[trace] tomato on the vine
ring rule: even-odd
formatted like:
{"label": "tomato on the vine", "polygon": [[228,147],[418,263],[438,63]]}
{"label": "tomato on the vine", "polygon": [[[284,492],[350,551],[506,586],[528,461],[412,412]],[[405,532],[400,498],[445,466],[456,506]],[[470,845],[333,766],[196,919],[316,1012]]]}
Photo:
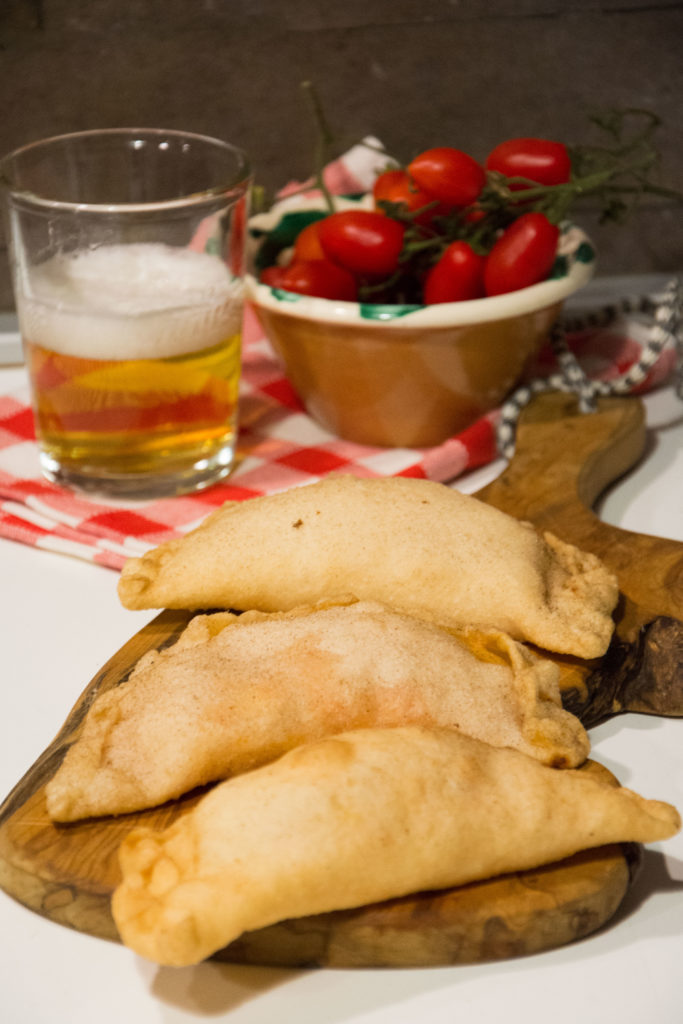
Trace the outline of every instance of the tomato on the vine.
{"label": "tomato on the vine", "polygon": [[277,265],[272,265],[261,270],[259,277],[260,282],[271,287],[282,287],[281,281],[285,270],[285,268]]}
{"label": "tomato on the vine", "polygon": [[518,290],[539,282],[547,277],[554,263],[560,230],[541,212],[529,212],[522,215],[509,226],[495,243],[485,260],[484,279],[486,294],[490,296]]}
{"label": "tomato on the vine", "polygon": [[[485,160],[485,165],[488,170],[496,171],[508,177],[523,177],[534,183],[553,186],[567,183],[571,176],[571,159],[566,146],[561,143],[544,139],[523,137],[506,140],[494,148]],[[518,183],[510,187],[513,189],[523,189],[525,185]]]}
{"label": "tomato on the vine", "polygon": [[358,276],[378,279],[389,276],[397,270],[404,239],[404,225],[376,211],[358,210],[346,210],[332,214],[319,222],[320,243],[328,259]]}
{"label": "tomato on the vine", "polygon": [[485,219],[487,214],[485,210],[475,205],[463,210],[461,215],[463,223],[469,225],[474,225],[479,223]]}
{"label": "tomato on the vine", "polygon": [[343,268],[327,260],[309,260],[305,261],[295,261],[285,268],[279,276],[277,286],[284,290],[306,295],[335,300],[354,301],[357,297],[357,285],[353,275]]}
{"label": "tomato on the vine", "polygon": [[293,260],[298,261],[307,260],[319,260],[325,258],[325,254],[320,243],[319,232],[320,220],[316,220],[306,226],[298,235],[294,243],[293,254]]}
{"label": "tomato on the vine", "polygon": [[423,292],[425,304],[432,304],[468,300],[483,297],[485,293],[483,275],[485,259],[474,251],[466,241],[458,240],[448,246],[439,260],[426,275]]}
{"label": "tomato on the vine", "polygon": [[411,180],[408,174],[403,169],[393,169],[384,172],[377,177],[373,186],[373,196],[376,205],[380,200],[396,203],[404,203],[411,212],[435,201],[425,193],[420,190]]}
{"label": "tomato on the vine", "polygon": [[412,214],[418,214],[413,219],[419,224],[429,224],[435,216],[449,211],[444,206],[417,186],[406,171],[399,169],[394,169],[381,173],[376,180],[373,187],[373,196],[376,209],[382,210],[381,202],[389,202],[404,206],[407,213]]}
{"label": "tomato on the vine", "polygon": [[407,169],[417,186],[429,195],[447,204],[458,207],[465,207],[474,202],[481,192],[485,183],[485,173],[483,168],[470,156],[462,151],[449,147],[437,147],[425,151],[413,159]]}

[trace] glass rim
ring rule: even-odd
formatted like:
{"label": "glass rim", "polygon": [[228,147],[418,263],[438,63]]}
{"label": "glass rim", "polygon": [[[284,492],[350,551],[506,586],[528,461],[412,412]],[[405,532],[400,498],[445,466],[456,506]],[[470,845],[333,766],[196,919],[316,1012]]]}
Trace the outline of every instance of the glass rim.
{"label": "glass rim", "polygon": [[[99,129],[90,129],[51,136],[30,142],[15,149],[0,158],[0,187],[5,189],[15,200],[23,200],[32,206],[55,210],[89,213],[134,213],[162,211],[177,208],[204,204],[221,196],[246,192],[251,178],[251,168],[246,153],[239,147],[212,136],[179,129],[171,129],[136,127],[114,127]],[[23,154],[52,146],[57,143],[73,140],[107,136],[124,136],[136,134],[152,138],[164,136],[208,144],[215,149],[220,149],[237,157],[237,166],[234,176],[224,183],[170,199],[145,202],[100,203],[76,202],[52,198],[13,184],[8,168],[15,159]]]}

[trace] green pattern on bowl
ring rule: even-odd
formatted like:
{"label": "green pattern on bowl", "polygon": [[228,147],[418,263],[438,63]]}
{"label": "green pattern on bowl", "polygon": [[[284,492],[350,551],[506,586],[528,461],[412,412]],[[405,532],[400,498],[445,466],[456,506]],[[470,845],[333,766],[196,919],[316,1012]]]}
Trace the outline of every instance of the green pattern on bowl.
{"label": "green pattern on bowl", "polygon": [[271,294],[279,301],[293,303],[299,302],[304,299],[304,295],[284,290],[280,288],[271,286]]}
{"label": "green pattern on bowl", "polygon": [[548,278],[554,280],[561,279],[567,275],[569,267],[569,258],[565,255],[559,255],[556,258]]}
{"label": "green pattern on bowl", "polygon": [[360,303],[360,316],[365,319],[386,321],[398,318],[424,308],[424,305],[418,304],[411,304],[399,305]]}
{"label": "green pattern on bowl", "polygon": [[587,242],[582,242],[577,249],[574,256],[575,260],[586,264],[593,262],[596,258],[596,254],[592,245]]}

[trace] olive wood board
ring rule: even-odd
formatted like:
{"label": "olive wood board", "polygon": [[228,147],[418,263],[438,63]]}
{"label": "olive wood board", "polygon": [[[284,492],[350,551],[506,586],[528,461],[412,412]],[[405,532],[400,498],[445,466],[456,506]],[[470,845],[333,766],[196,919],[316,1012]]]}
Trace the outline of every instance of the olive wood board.
{"label": "olive wood board", "polygon": [[647,435],[643,403],[634,397],[600,399],[595,413],[581,414],[575,396],[559,393],[538,395],[523,413],[518,429],[515,454],[507,468],[497,479],[477,493],[478,498],[600,557],[619,580],[620,598],[615,613],[615,633],[607,654],[592,662],[554,656],[562,671],[563,705],[579,716],[587,728],[624,711],[679,717],[683,714],[683,542],[632,532],[602,522],[592,508],[607,487],[635,465],[645,453]]}
{"label": "olive wood board", "polygon": [[[589,508],[606,486],[638,461],[645,444],[643,408],[637,399],[605,399],[591,416],[580,415],[569,396],[551,395],[535,399],[522,418],[515,456],[502,476],[478,495],[485,500],[597,553],[618,572],[622,594],[616,617],[615,639],[605,658],[589,662],[555,657],[562,670],[563,702],[589,726],[626,710],[674,716],[683,714],[681,667],[683,660],[683,544],[627,532],[601,523]],[[293,967],[424,966],[482,962],[535,953],[580,939],[606,924],[617,911],[641,861],[641,848],[633,843],[587,850],[559,863],[437,893],[421,893],[371,906],[286,921],[242,936],[215,956],[233,962]],[[145,812],[58,825],[47,817],[44,791],[96,695],[123,682],[144,652],[171,644],[192,616],[190,612],[164,611],[132,638],[103,667],[82,694],[55,739],[0,806],[0,886],[15,899],[45,917],[94,936],[118,940],[110,909],[110,896],[120,877],[117,853],[122,838],[139,823],[163,829],[202,797],[201,791]],[[589,761],[583,771],[607,771]]]}

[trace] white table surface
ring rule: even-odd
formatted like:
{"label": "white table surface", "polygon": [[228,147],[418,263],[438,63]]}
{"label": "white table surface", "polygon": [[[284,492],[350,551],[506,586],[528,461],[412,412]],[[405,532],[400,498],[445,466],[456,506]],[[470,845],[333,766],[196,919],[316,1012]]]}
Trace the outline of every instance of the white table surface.
{"label": "white table surface", "polygon": [[[600,933],[568,947],[519,960],[477,966],[403,970],[285,970],[207,963],[194,968],[170,969],[147,963],[125,948],[55,925],[0,893],[0,1019],[8,1024],[115,1024],[148,1024],[227,1020],[234,1024],[401,1024],[462,1022],[481,1024],[643,1024],[680,1024],[683,1017],[683,835],[647,849],[643,870],[613,923]],[[115,593],[117,574],[108,569],[0,539],[2,670],[0,686],[0,797],[6,795],[54,737],[76,699],[103,663],[154,614],[124,611]],[[650,441],[646,458],[600,501],[600,515],[607,521],[633,530],[683,540],[683,406],[668,389],[646,397]],[[627,714],[592,731],[593,757],[605,764],[626,785],[649,797],[667,800],[683,811],[683,722]],[[476,490],[501,470],[496,464],[457,483],[464,490]],[[8,387],[24,370],[0,368],[0,388]]]}

